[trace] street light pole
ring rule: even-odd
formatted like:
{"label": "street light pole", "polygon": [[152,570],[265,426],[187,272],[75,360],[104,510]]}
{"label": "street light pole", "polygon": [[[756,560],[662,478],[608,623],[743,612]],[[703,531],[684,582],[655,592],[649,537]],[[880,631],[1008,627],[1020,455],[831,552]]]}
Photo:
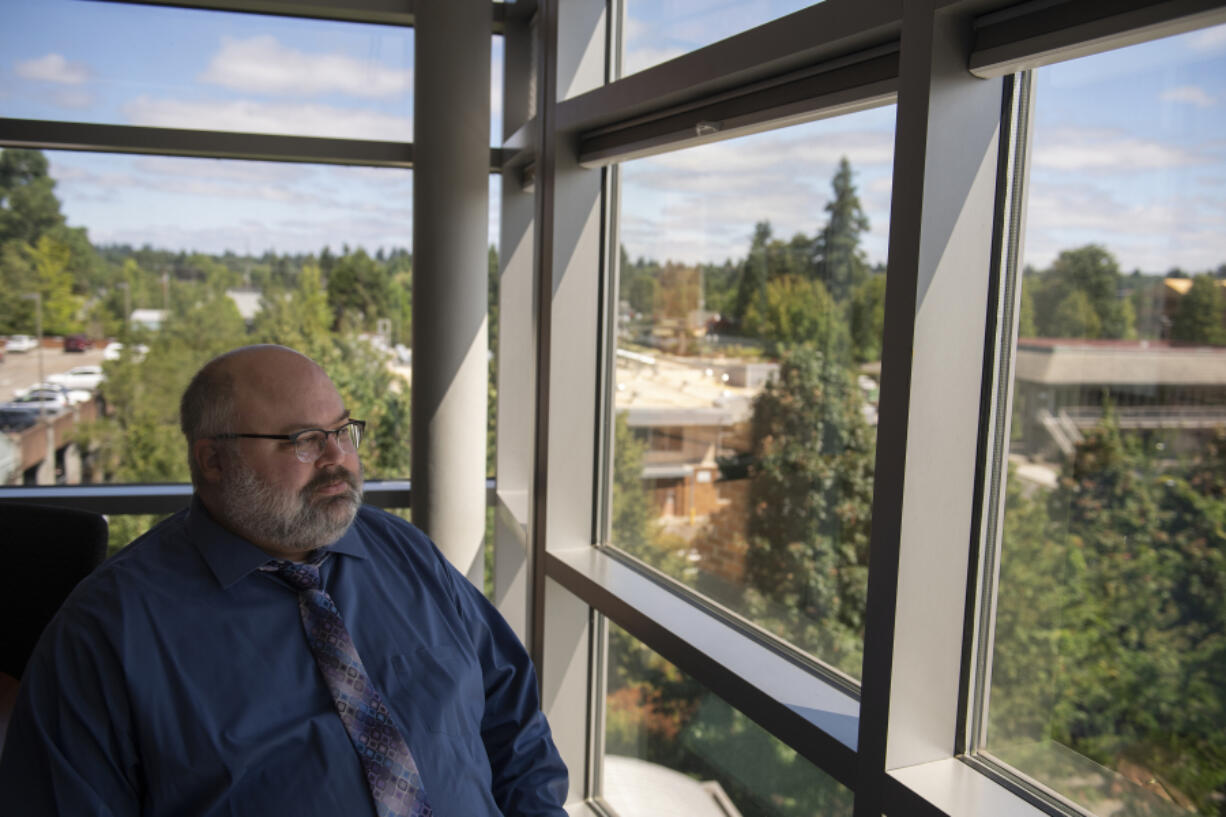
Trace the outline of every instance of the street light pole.
{"label": "street light pole", "polygon": [[[34,300],[36,305],[36,333],[38,345],[38,382],[40,389],[45,381],[44,373],[42,311],[42,298],[40,292],[22,294],[21,298]],[[45,401],[39,401],[39,416],[40,424],[45,424]]]}
{"label": "street light pole", "polygon": [[124,290],[124,299],[123,330],[122,335],[126,337],[126,331],[130,317],[131,312],[130,307],[130,284],[126,281],[122,281],[116,285]]}

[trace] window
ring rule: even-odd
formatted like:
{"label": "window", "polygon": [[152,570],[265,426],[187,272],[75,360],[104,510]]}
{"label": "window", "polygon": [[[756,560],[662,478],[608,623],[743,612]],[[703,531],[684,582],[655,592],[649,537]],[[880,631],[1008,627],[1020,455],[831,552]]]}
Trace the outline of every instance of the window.
{"label": "window", "polygon": [[1220,230],[1226,157],[1215,143],[1222,125],[1221,101],[1226,99],[1226,27],[1218,27],[1046,67],[1036,71],[1032,163],[1009,423],[994,639],[979,749],[989,756],[1095,814],[1217,814],[1226,788],[1226,689],[1222,682],[1222,623],[1226,621],[1223,519],[1226,464],[1226,245]]}
{"label": "window", "polygon": [[0,79],[7,91],[0,99],[0,116],[30,119],[398,141],[412,141],[412,28],[106,3],[76,2],[69,0],[14,0],[6,3],[4,31],[0,32]]}
{"label": "window", "polygon": [[875,437],[875,384],[880,362],[894,109],[884,108],[623,163],[615,380],[611,543],[853,677],[860,673]]}
{"label": "window", "polygon": [[653,817],[664,814],[698,817],[726,817],[739,814],[769,817],[851,816],[852,794],[710,691],[615,625],[610,625],[603,767],[603,797],[621,817]]}

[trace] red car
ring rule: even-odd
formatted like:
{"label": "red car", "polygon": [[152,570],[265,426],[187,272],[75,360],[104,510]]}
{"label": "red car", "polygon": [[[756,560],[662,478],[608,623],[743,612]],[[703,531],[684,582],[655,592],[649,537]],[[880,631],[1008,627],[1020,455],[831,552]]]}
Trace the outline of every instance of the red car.
{"label": "red car", "polygon": [[84,352],[92,348],[93,343],[89,337],[83,334],[75,334],[64,337],[64,352]]}

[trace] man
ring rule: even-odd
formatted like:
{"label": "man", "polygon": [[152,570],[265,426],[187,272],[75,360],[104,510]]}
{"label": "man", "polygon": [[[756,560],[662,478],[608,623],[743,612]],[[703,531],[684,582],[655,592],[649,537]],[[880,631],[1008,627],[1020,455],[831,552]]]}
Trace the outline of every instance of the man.
{"label": "man", "polygon": [[447,817],[562,814],[567,778],[538,702],[535,677],[526,653],[502,618],[420,531],[396,517],[360,503],[362,474],[357,452],[363,424],[350,416],[330,378],[311,359],[284,347],[254,345],[218,357],[200,369],[182,397],[181,415],[195,492],[190,508],[165,520],[97,570],[77,588],[45,632],[28,666],[0,763],[0,810],[7,815],[401,815]]}

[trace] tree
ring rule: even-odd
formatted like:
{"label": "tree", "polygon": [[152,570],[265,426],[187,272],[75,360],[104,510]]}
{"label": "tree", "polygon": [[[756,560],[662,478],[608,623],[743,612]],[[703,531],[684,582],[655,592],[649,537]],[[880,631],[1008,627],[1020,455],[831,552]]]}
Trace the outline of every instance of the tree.
{"label": "tree", "polygon": [[385,269],[368,256],[363,249],[345,254],[333,264],[331,271],[327,273],[327,290],[334,317],[334,329],[347,324],[359,330],[372,330],[378,317],[389,317],[388,306],[393,300],[389,279]]}
{"label": "tree", "polygon": [[762,339],[777,351],[808,343],[834,360],[844,360],[847,356],[849,341],[842,310],[833,300],[822,283],[815,280],[805,280],[795,276],[786,276],[769,281],[761,298],[748,307],[741,326],[745,335]]}
{"label": "tree", "polygon": [[1025,771],[1042,756],[1032,748],[1052,740],[1111,768],[1127,763],[1203,814],[1217,814],[1217,800],[1226,790],[1226,739],[1220,727],[1226,717],[1226,692],[1220,682],[1226,666],[1226,477],[1226,428],[1213,433],[1196,460],[1173,465],[1157,458],[1142,436],[1121,433],[1109,405],[1101,425],[1089,432],[1063,467],[1057,488],[1046,496],[1028,497],[1009,481],[997,609],[989,737],[992,752]]}
{"label": "tree", "polygon": [[40,151],[19,149],[0,149],[0,245],[13,239],[33,245],[38,238],[53,228],[64,224],[64,218],[60,211],[60,203],[53,192],[55,183],[49,176],[47,159]]}
{"label": "tree", "polygon": [[741,266],[741,273],[734,306],[734,318],[738,323],[743,321],[750,306],[764,296],[769,271],[768,256],[768,248],[771,238],[771,227],[769,221],[762,221],[755,224],[750,249]]}
{"label": "tree", "polygon": [[1129,299],[1121,297],[1122,278],[1117,260],[1101,245],[1090,244],[1079,248],[1061,251],[1050,268],[1039,275],[1033,286],[1034,314],[1039,335],[1049,337],[1127,338],[1136,337],[1135,312]]}
{"label": "tree", "polygon": [[862,281],[867,273],[867,264],[859,245],[861,234],[869,229],[869,221],[862,208],[852,180],[852,169],[846,157],[842,157],[832,181],[832,199],[824,206],[828,216],[826,225],[818,235],[813,246],[813,258],[817,279],[822,281],[836,301],[843,302],[848,299],[853,288]]}
{"label": "tree", "polygon": [[644,555],[650,539],[650,510],[649,499],[643,485],[642,468],[646,446],[644,442],[636,438],[629,426],[627,414],[621,411],[615,416],[613,448],[612,503],[610,541],[618,547],[637,555]]}
{"label": "tree", "polygon": [[1226,345],[1226,287],[1208,273],[1193,278],[1190,289],[1180,299],[1173,318],[1171,328],[1171,339],[1191,343],[1210,345]]}
{"label": "tree", "polygon": [[862,413],[862,399],[850,371],[811,346],[800,346],[784,354],[776,379],[767,385],[755,400],[752,421],[753,464],[750,469],[747,569],[747,601],[756,621],[850,673],[859,674],[865,606],[875,438]]}
{"label": "tree", "polygon": [[884,312],[886,277],[882,274],[872,274],[853,289],[850,306],[850,322],[851,344],[856,362],[863,363],[880,360],[884,325]]}

